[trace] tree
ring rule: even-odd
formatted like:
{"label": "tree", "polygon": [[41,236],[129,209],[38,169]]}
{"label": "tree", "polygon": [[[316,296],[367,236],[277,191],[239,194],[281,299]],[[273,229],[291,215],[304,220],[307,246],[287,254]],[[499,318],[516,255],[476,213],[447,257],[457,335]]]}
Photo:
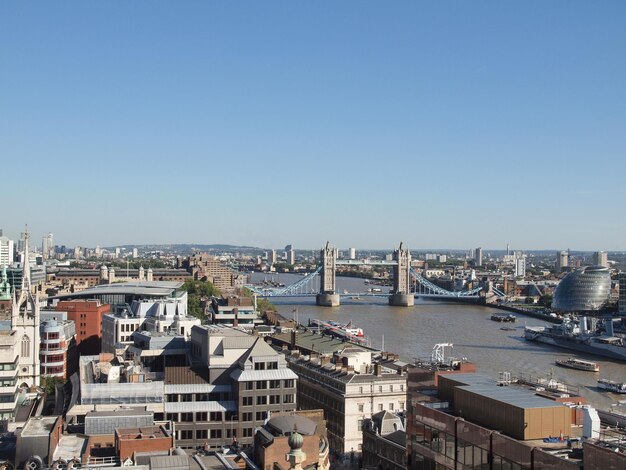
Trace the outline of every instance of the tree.
{"label": "tree", "polygon": [[221,295],[221,291],[210,282],[197,280],[187,279],[181,288],[188,293],[188,312],[192,315],[202,320],[204,319],[204,312],[202,311],[201,302],[203,298],[207,299],[212,297]]}

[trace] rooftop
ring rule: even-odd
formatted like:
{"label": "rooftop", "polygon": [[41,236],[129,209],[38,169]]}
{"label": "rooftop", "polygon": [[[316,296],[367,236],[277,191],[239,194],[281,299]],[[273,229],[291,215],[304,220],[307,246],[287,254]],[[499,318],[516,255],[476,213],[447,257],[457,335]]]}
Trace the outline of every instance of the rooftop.
{"label": "rooftop", "polygon": [[139,295],[155,297],[165,297],[172,296],[176,290],[180,288],[184,283],[176,281],[147,281],[145,282],[128,282],[109,284],[104,284],[96,286],[74,293],[58,295],[52,298],[62,299],[78,297],[93,297],[103,295]]}
{"label": "rooftop", "polygon": [[33,417],[28,420],[21,433],[23,437],[27,436],[31,437],[40,436],[48,436],[53,428],[56,422],[59,418],[59,416],[40,416],[38,417]]}

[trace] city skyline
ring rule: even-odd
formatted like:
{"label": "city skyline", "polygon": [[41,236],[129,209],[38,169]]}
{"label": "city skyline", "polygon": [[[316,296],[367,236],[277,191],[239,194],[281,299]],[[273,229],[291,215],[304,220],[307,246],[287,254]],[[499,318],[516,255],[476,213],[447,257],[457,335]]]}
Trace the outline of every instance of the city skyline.
{"label": "city skyline", "polygon": [[421,5],[410,3],[343,2],[339,4],[248,3],[244,5],[191,2],[176,8],[165,2],[104,4],[3,3],[0,7],[0,62],[5,70],[0,91],[0,149],[3,159],[4,192],[14,197],[0,224],[6,235],[16,240],[27,222],[33,234],[53,233],[58,244],[100,246],[131,244],[218,243],[278,248],[289,243],[313,249],[329,240],[336,246],[395,247],[402,239],[408,247],[516,247],[523,250],[556,249],[626,251],[624,194],[626,107],[626,64],[622,61],[626,4],[614,1],[597,5],[562,1],[517,5],[494,2]]}

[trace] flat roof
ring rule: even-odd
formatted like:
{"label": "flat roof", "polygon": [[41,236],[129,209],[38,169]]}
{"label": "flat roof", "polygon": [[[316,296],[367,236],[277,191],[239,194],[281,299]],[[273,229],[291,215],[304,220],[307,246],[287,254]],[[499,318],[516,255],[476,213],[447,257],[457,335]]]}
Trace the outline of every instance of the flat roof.
{"label": "flat roof", "polygon": [[86,418],[116,417],[117,416],[140,416],[147,415],[152,416],[153,412],[144,409],[130,408],[123,408],[110,411],[91,411],[86,414]]}
{"label": "flat roof", "polygon": [[38,417],[33,417],[28,420],[22,431],[21,436],[48,436],[53,428],[55,423],[60,416],[40,416]]}
{"label": "flat roof", "polygon": [[444,374],[440,375],[439,379],[449,380],[464,384],[455,388],[468,391],[477,395],[512,405],[512,406],[524,409],[539,408],[551,408],[564,406],[563,404],[535,394],[533,391],[513,385],[505,386],[498,386],[496,381],[492,379],[478,374],[466,373],[459,374]]}
{"label": "flat roof", "polygon": [[183,284],[181,281],[153,281],[149,282],[129,282],[99,285],[74,293],[58,295],[50,298],[62,299],[88,296],[109,295],[142,295],[158,297],[165,297],[171,295],[173,291],[180,288]]}

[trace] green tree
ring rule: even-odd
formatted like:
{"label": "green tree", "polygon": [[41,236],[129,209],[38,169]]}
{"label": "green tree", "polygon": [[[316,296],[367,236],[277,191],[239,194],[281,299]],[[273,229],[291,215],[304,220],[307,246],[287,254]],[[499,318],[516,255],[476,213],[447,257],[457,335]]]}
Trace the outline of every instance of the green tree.
{"label": "green tree", "polygon": [[203,320],[204,318],[204,314],[201,307],[201,302],[203,298],[209,298],[221,295],[221,291],[210,282],[197,280],[187,279],[181,288],[188,293],[188,312],[192,315]]}

